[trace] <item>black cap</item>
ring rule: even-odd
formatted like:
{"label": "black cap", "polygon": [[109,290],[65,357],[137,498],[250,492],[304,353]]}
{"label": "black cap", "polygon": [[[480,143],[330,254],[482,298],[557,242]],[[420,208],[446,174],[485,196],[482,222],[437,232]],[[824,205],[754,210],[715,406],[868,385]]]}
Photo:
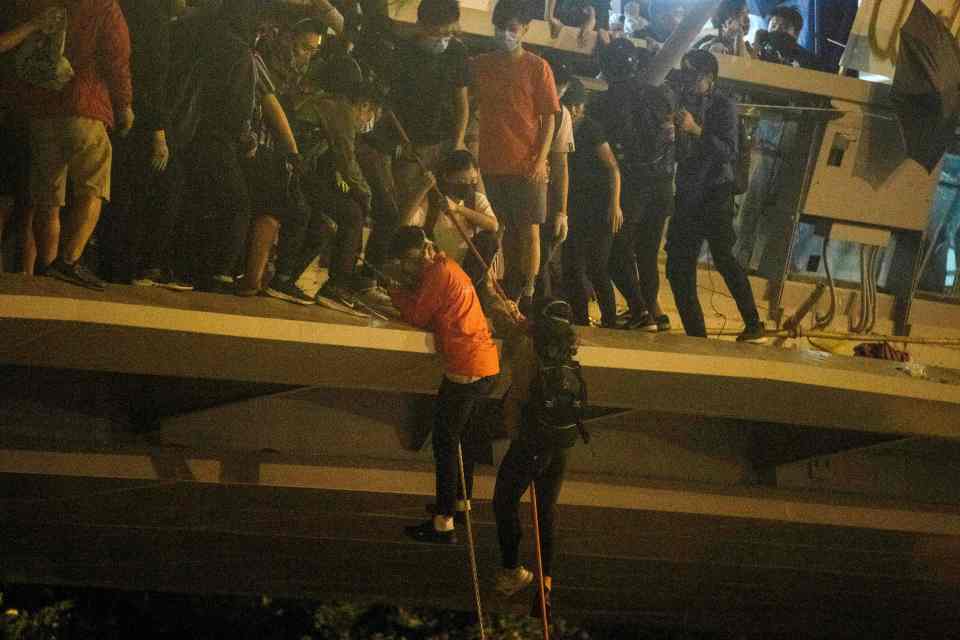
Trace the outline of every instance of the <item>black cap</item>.
{"label": "black cap", "polygon": [[639,63],[638,49],[631,40],[624,38],[617,38],[609,45],[604,47],[600,53],[600,67],[606,80],[611,81],[618,81],[628,79],[636,74]]}
{"label": "black cap", "polygon": [[587,94],[586,89],[581,81],[577,77],[572,77],[564,94],[562,99],[562,103],[568,106],[585,104],[587,100]]}
{"label": "black cap", "polygon": [[682,62],[690,68],[700,73],[710,74],[715,77],[719,77],[719,65],[717,59],[714,54],[706,50],[698,49],[694,49],[683,55]]}

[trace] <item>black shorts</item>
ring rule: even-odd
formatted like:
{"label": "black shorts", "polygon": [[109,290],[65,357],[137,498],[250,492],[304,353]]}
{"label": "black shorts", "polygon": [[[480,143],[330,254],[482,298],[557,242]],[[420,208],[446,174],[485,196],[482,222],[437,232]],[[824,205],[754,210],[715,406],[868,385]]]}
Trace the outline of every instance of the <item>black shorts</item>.
{"label": "black shorts", "polygon": [[304,224],[309,217],[309,209],[302,191],[299,177],[288,172],[282,154],[268,148],[260,148],[253,159],[244,161],[244,167],[253,215],[269,214],[282,224],[296,221],[297,224]]}

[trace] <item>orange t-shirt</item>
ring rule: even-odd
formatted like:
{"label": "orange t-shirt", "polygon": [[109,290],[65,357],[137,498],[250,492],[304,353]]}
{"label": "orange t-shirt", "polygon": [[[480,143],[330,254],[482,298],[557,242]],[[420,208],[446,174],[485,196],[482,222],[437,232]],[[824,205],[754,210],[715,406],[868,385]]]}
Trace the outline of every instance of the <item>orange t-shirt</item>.
{"label": "orange t-shirt", "polygon": [[472,85],[477,98],[479,125],[479,161],[481,173],[491,175],[527,175],[532,168],[538,152],[536,145],[541,125],[541,117],[556,114],[560,109],[553,73],[547,62],[535,54],[526,51],[516,59],[502,52],[484,54],[471,59]]}
{"label": "orange t-shirt", "polygon": [[443,358],[446,373],[467,377],[483,377],[495,375],[500,371],[498,351],[494,343],[473,284],[461,267],[441,252],[434,261],[424,268],[419,288],[413,292],[390,289],[390,296],[405,321],[415,326],[431,330],[434,334],[437,350]]}

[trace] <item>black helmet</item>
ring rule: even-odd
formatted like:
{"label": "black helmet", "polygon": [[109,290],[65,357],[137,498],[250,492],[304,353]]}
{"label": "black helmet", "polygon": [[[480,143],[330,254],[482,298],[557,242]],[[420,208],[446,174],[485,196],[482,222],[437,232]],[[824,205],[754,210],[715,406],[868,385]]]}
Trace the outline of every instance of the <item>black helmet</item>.
{"label": "black helmet", "polygon": [[605,79],[609,81],[621,81],[634,76],[638,68],[639,59],[638,48],[627,38],[617,38],[609,45],[603,48],[600,54],[600,67]]}

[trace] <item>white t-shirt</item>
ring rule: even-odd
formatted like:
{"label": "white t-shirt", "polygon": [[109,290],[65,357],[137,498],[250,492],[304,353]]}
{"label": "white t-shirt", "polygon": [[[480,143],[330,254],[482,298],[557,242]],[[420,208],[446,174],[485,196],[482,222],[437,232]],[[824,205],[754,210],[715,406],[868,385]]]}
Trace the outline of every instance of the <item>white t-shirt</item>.
{"label": "white t-shirt", "polygon": [[567,106],[562,105],[560,122],[555,135],[551,148],[551,152],[558,153],[571,153],[575,151],[574,137],[573,132],[572,117]]}
{"label": "white t-shirt", "polygon": [[[455,260],[458,264],[462,264],[469,250],[467,245],[460,235],[458,230],[447,215],[440,215],[434,229],[434,238],[438,250],[445,252],[447,256]],[[476,192],[476,208],[477,212],[495,219],[495,214],[485,194]],[[425,212],[422,207],[418,207],[409,224],[415,226],[423,226],[425,222]],[[460,214],[455,214],[465,229],[469,237],[473,238],[478,231],[477,227],[468,223],[466,219]]]}

